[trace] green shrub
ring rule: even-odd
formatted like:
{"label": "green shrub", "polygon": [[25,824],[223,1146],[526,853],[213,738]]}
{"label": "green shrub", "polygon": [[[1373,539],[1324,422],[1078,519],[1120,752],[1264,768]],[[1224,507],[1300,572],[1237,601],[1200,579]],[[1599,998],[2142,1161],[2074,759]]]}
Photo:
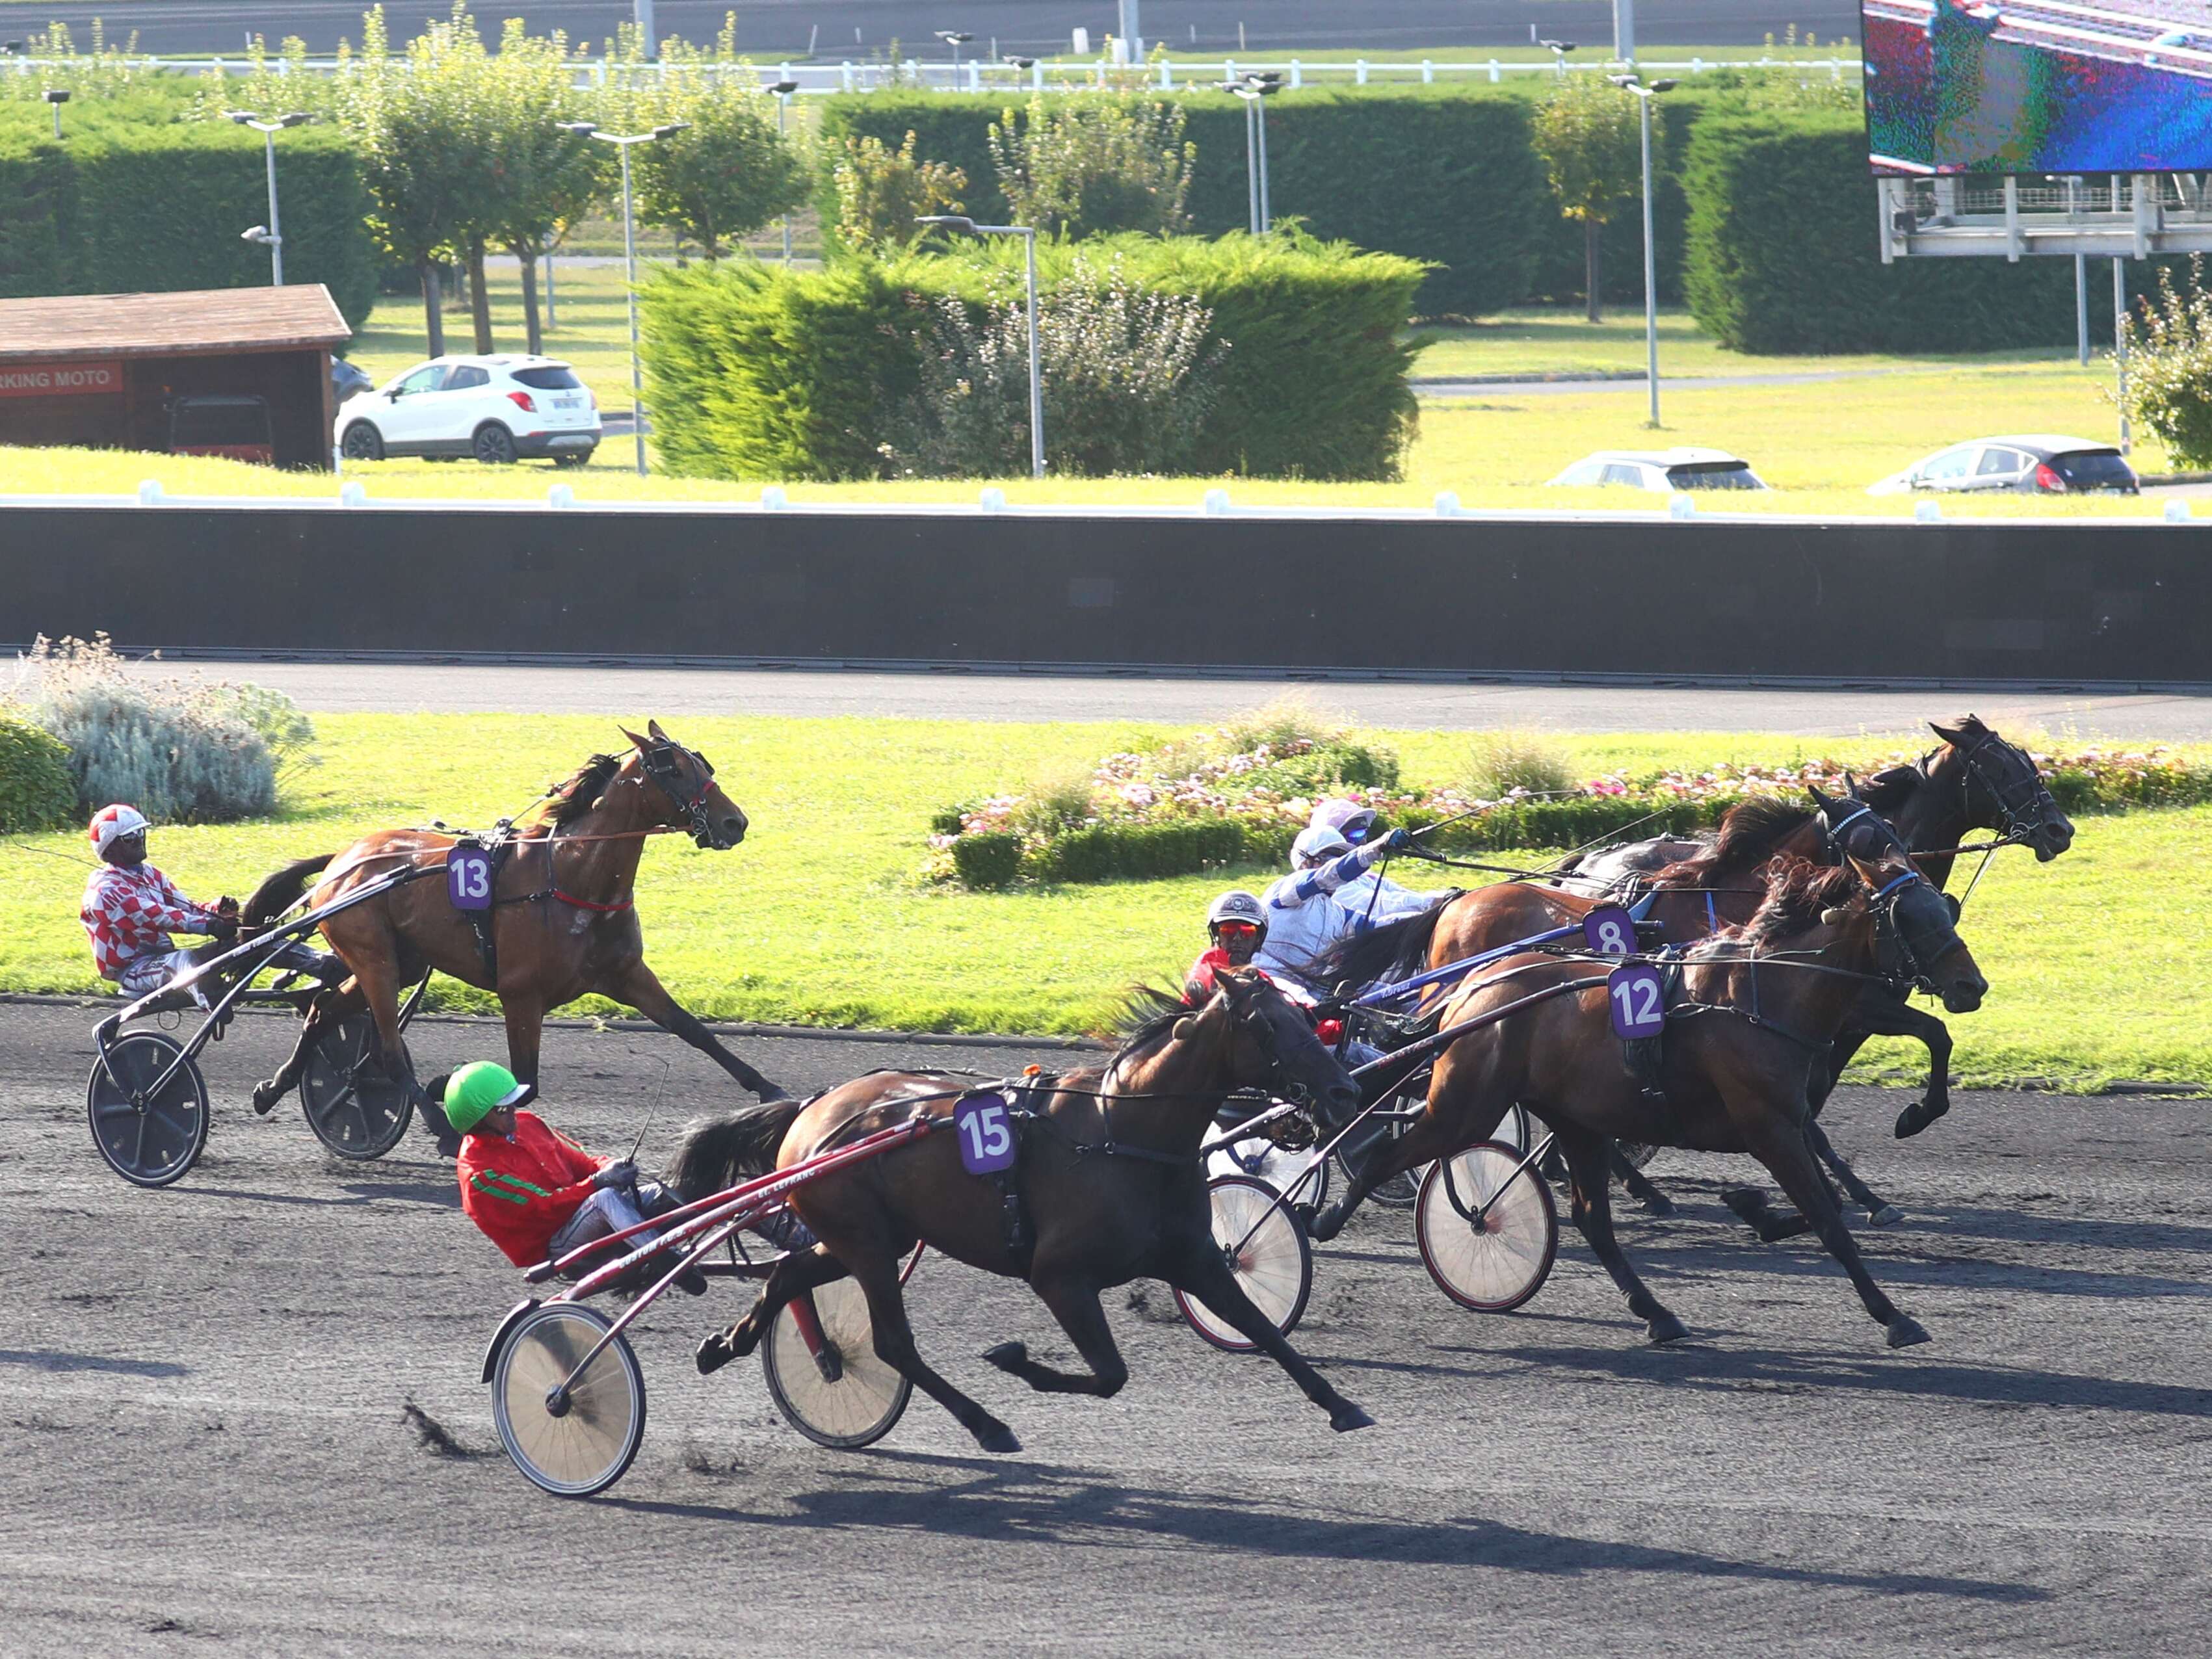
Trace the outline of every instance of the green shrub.
{"label": "green shrub", "polygon": [[66,744],[15,711],[0,707],[0,835],[62,828],[74,822],[76,815],[77,796]]}
{"label": "green shrub", "polygon": [[1501,730],[1480,733],[1470,742],[1463,783],[1468,793],[1480,799],[1499,799],[1517,789],[1534,793],[1556,793],[1574,788],[1580,782],[1570,756],[1538,732],[1514,730]]}
{"label": "green shrub", "polygon": [[1183,138],[1188,113],[1179,104],[1126,94],[1076,100],[1036,94],[1019,118],[1009,108],[987,131],[995,174],[1014,222],[1050,234],[1079,237],[1128,232],[1167,235],[1186,228],[1185,208],[1195,148]]}
{"label": "green shrub", "polygon": [[1246,852],[1243,826],[1232,819],[1205,818],[1164,823],[1105,823],[1073,831],[1051,842],[1036,873],[1042,879],[1089,884],[1112,879],[1154,879],[1222,867],[1241,861]]}
{"label": "green shrub", "polygon": [[909,130],[899,148],[893,150],[872,135],[847,138],[831,173],[836,213],[825,224],[834,225],[836,241],[845,251],[907,249],[929,228],[916,222],[921,215],[960,214],[968,185],[964,172],[939,161],[917,161],[915,151],[916,135]]}
{"label": "green shrub", "polygon": [[[1279,218],[1299,218],[1316,236],[1431,264],[1412,307],[1423,313],[1475,314],[1522,302],[1530,295],[1538,259],[1557,234],[1557,218],[1529,139],[1529,100],[1499,89],[1438,86],[1288,90],[1267,100],[1271,210]],[[1012,210],[996,182],[988,133],[1000,108],[990,101],[896,88],[823,100],[823,130],[834,155],[847,138],[870,136],[894,148],[912,131],[917,157],[961,168],[970,183],[968,212],[1003,223]],[[1186,208],[1194,232],[1213,236],[1248,226],[1244,109],[1233,95],[1205,92],[1179,94],[1170,100],[1187,113],[1183,138],[1194,148]],[[834,222],[837,208],[831,179],[821,182],[824,222]]]}
{"label": "green shrub", "polygon": [[988,890],[1011,886],[1020,872],[1022,842],[1020,836],[1008,833],[985,833],[963,836],[952,844],[952,857],[960,882],[971,889]]}
{"label": "green shrub", "polygon": [[[53,140],[47,106],[0,100],[0,297],[83,293],[152,292],[263,285],[270,272],[266,250],[240,240],[239,228],[266,217],[264,153],[261,136],[227,122],[186,119],[190,106],[173,97],[136,94],[68,106],[63,140]],[[288,281],[326,285],[350,326],[358,327],[374,302],[380,266],[365,224],[369,208],[357,160],[341,133],[309,125],[284,132],[277,148]]]}
{"label": "green shrub", "polygon": [[[1010,240],[947,257],[851,258],[815,272],[729,261],[714,269],[662,270],[644,288],[644,348],[664,466],[684,476],[849,479],[886,476],[887,422],[920,384],[921,356],[934,302],[952,298],[979,310],[1018,280],[1023,251]],[[1334,479],[1396,477],[1418,415],[1406,376],[1415,349],[1399,337],[1421,270],[1411,262],[1282,233],[1271,237],[1159,240],[1133,237],[1040,248],[1041,279],[1049,289],[1076,281],[1104,288],[1104,272],[1119,268],[1134,290],[1192,298],[1212,314],[1212,340],[1228,343],[1212,412],[1173,471]]]}
{"label": "green shrub", "polygon": [[2160,438],[2174,464],[2196,469],[2212,465],[2212,292],[2203,287],[2203,257],[2191,256],[2185,291],[2176,288],[2171,270],[2160,271],[2157,298],[2143,301],[2139,315],[2129,317],[2124,329],[2128,361],[2126,413]]}

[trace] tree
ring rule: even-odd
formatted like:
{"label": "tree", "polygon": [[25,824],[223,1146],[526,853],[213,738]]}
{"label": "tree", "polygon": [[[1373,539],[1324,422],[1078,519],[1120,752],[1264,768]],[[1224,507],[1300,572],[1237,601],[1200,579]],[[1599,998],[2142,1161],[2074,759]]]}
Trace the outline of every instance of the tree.
{"label": "tree", "polygon": [[2108,392],[2130,418],[2160,438],[2172,464],[2191,469],[2212,465],[2212,293],[2203,285],[2203,258],[2192,255],[2186,292],[2176,289],[2170,269],[2160,270],[2158,297],[2140,300],[2138,313],[2125,317],[2121,331],[2127,372],[2125,401]]}
{"label": "tree", "polygon": [[1585,239],[1587,317],[1591,323],[1601,321],[1600,234],[1618,204],[1638,193],[1641,174],[1638,100],[1594,75],[1565,76],[1537,106],[1531,135],[1564,216],[1582,224]]}
{"label": "tree", "polygon": [[872,135],[845,140],[846,157],[836,164],[832,178],[837,204],[837,237],[852,250],[909,247],[926,230],[917,221],[923,215],[962,213],[968,181],[963,170],[939,161],[915,161],[916,133],[909,129],[899,150],[892,151]]}
{"label": "tree", "polygon": [[504,26],[499,52],[490,63],[492,105],[489,120],[488,190],[479,210],[484,235],[518,258],[527,350],[537,355],[544,346],[537,286],[537,257],[558,230],[584,216],[607,192],[613,159],[610,147],[561,129],[560,122],[586,118],[586,95],[574,89],[565,35],[530,36],[520,19],[509,19]]}
{"label": "tree", "polygon": [[1000,184],[1019,223],[1073,237],[1131,231],[1168,236],[1182,229],[1196,147],[1182,139],[1187,114],[1179,104],[1160,102],[1127,93],[1103,99],[1062,98],[1048,108],[1042,96],[1033,97],[1018,130],[1013,110],[1006,110],[987,134]]}
{"label": "tree", "polygon": [[751,64],[736,54],[734,13],[731,13],[710,52],[672,38],[662,48],[657,77],[632,74],[615,101],[629,131],[641,131],[674,122],[688,123],[688,130],[671,140],[638,147],[631,156],[640,219],[696,244],[708,260],[720,258],[732,243],[805,203],[808,172],[794,145],[778,132],[775,99],[762,88]]}

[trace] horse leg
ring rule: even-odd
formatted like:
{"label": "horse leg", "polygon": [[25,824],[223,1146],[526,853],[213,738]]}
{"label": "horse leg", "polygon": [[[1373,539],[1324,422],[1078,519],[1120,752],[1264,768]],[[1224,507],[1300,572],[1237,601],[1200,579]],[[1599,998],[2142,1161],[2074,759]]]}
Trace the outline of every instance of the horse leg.
{"label": "horse leg", "polygon": [[776,1314],[795,1297],[846,1276],[847,1270],[842,1262],[818,1245],[785,1256],[772,1270],[751,1310],[727,1331],[711,1334],[702,1341],[694,1356],[700,1374],[710,1374],[732,1360],[750,1353],[767,1332]]}
{"label": "horse leg", "polygon": [[500,994],[509,1055],[509,1069],[519,1083],[534,1084],[538,1080],[545,1006],[543,997],[523,992]]}
{"label": "horse leg", "polygon": [[327,991],[317,994],[309,1005],[295,1047],[272,1078],[254,1085],[251,1101],[256,1115],[266,1115],[285,1094],[297,1085],[307,1059],[320,1037],[325,1023],[356,1010],[360,1005],[359,993]]}
{"label": "horse leg", "polygon": [[1620,1180],[1629,1194],[1638,1201],[1648,1213],[1662,1218],[1674,1214],[1676,1207],[1671,1200],[1625,1157],[1617,1142],[1608,1142],[1610,1167],[1613,1176]]}
{"label": "horse leg", "polygon": [[1855,1203],[1867,1210],[1871,1225],[1890,1225],[1901,1219],[1901,1213],[1862,1181],[1850,1164],[1838,1153],[1816,1120],[1808,1124],[1808,1139],[1817,1156],[1832,1170]]}
{"label": "horse leg", "polygon": [[1195,1297],[1273,1358],[1288,1373],[1309,1400],[1328,1413],[1332,1429],[1340,1433],[1373,1425],[1373,1418],[1340,1394],[1289,1344],[1270,1319],[1247,1297],[1218,1249],[1210,1237],[1186,1250],[1170,1266],[1166,1282]]}
{"label": "horse leg", "polygon": [[1843,1219],[1840,1203],[1814,1158],[1808,1139],[1799,1124],[1790,1121],[1785,1109],[1762,1103],[1756,1117],[1744,1129],[1747,1146],[1772,1174],[1817,1232],[1825,1248],[1847,1272],[1869,1316],[1887,1328],[1888,1346],[1901,1347],[1929,1340],[1928,1332],[1917,1322],[1897,1309],[1870,1275]]}
{"label": "horse leg", "polygon": [[1656,1345],[1685,1339],[1688,1334],[1677,1317],[1657,1301],[1627,1261],[1614,1236],[1610,1211],[1610,1164],[1622,1160],[1610,1140],[1577,1125],[1556,1131],[1571,1175],[1571,1214],[1576,1224],[1627,1300],[1631,1312],[1645,1321],[1650,1340]]}
{"label": "horse leg", "polygon": [[1031,1283],[1091,1370],[1088,1376],[1065,1372],[1030,1359],[1024,1343],[1012,1340],[986,1350],[983,1358],[1040,1392],[1086,1395],[1110,1399],[1125,1385],[1128,1374],[1099,1302],[1099,1287],[1094,1279],[1071,1274],[1059,1274]]}
{"label": "horse leg", "polygon": [[1879,1024],[1870,1022],[1874,1034],[1912,1037],[1922,1042],[1929,1050],[1929,1078],[1923,1098],[1903,1108],[1895,1122],[1893,1133],[1898,1139],[1911,1138],[1948,1113],[1951,1108],[1948,1085],[1953,1044],[1945,1022],[1905,1002],[1887,1002]]}
{"label": "horse leg", "polygon": [[877,1356],[946,1409],[976,1440],[984,1451],[1014,1454],[1021,1449],[1019,1442],[1006,1425],[979,1403],[956,1389],[921,1358],[903,1305],[897,1256],[884,1243],[858,1243],[839,1239],[835,1255],[850,1266],[852,1275],[861,1286],[868,1304]]}
{"label": "horse leg", "polygon": [[606,976],[594,989],[635,1007],[642,1014],[711,1058],[741,1085],[763,1102],[792,1098],[785,1088],[770,1081],[721,1044],[696,1018],[677,1004],[641,957]]}

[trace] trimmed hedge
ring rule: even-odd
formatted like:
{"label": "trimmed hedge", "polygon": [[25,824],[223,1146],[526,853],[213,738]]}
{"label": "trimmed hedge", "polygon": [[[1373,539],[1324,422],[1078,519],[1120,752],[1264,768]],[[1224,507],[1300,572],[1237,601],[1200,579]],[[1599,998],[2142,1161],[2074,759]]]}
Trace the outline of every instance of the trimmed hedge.
{"label": "trimmed hedge", "polygon": [[75,822],[77,806],[76,789],[70,765],[70,750],[61,740],[16,712],[0,707],[0,835],[62,828]]}
{"label": "trimmed hedge", "polygon": [[[1298,216],[1316,236],[1434,264],[1412,307],[1427,314],[1489,313],[1527,300],[1557,214],[1529,138],[1528,99],[1449,86],[1287,90],[1267,100],[1271,208],[1277,217]],[[895,149],[914,131],[918,157],[957,165],[969,177],[966,209],[975,218],[998,220],[1008,210],[991,162],[986,133],[1007,108],[1025,108],[1027,94],[990,99],[892,89],[824,100],[823,155],[830,167],[843,156],[845,138],[872,135]],[[1245,228],[1248,218],[1243,105],[1231,94],[1202,92],[1176,94],[1188,113],[1187,138],[1197,147],[1188,205],[1194,232],[1213,236]],[[826,224],[835,224],[835,205],[826,167],[821,182]]]}
{"label": "trimmed hedge", "polygon": [[[1713,112],[1698,122],[1689,141],[1683,173],[1692,204],[1685,294],[1699,325],[1728,347],[1747,352],[1956,352],[2066,343],[2075,337],[2072,262],[2063,259],[1907,259],[1886,267],[1881,262],[1863,125],[1842,112],[1764,110],[1754,115]],[[2110,341],[2111,306],[2092,304],[2091,320],[2099,338]],[[2147,276],[2130,274],[2137,292]]]}
{"label": "trimmed hedge", "polygon": [[[269,280],[268,252],[240,240],[240,230],[267,217],[264,152],[261,135],[226,122],[183,119],[174,100],[134,99],[70,104],[64,112],[64,137],[55,141],[46,106],[0,101],[0,297],[83,293],[152,292],[263,285]],[[284,132],[277,144],[288,282],[325,284],[350,325],[358,328],[375,301],[380,266],[366,223],[370,207],[356,161],[342,134],[312,126]]]}
{"label": "trimmed hedge", "polygon": [[[884,476],[887,465],[878,450],[884,415],[912,391],[929,301],[951,295],[979,306],[1017,276],[1022,250],[1010,240],[944,257],[851,258],[815,272],[741,261],[658,272],[643,288],[641,329],[663,466],[679,476],[844,480]],[[1079,255],[1097,273],[1116,256],[1140,287],[1194,296],[1213,311],[1213,334],[1230,343],[1215,409],[1179,471],[1344,479],[1396,477],[1418,412],[1406,378],[1413,351],[1399,337],[1422,270],[1412,261],[1287,235],[1256,240],[1238,234],[1213,241],[1127,237],[1041,247],[1041,278],[1048,286],[1067,281]]]}

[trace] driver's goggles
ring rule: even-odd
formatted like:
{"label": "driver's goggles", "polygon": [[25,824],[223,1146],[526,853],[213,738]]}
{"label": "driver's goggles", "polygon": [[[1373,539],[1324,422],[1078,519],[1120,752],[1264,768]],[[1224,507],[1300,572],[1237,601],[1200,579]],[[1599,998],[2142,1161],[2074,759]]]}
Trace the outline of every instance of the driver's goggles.
{"label": "driver's goggles", "polygon": [[1242,921],[1224,921],[1215,924],[1214,930],[1217,936],[1241,940],[1257,937],[1259,930],[1255,924]]}

